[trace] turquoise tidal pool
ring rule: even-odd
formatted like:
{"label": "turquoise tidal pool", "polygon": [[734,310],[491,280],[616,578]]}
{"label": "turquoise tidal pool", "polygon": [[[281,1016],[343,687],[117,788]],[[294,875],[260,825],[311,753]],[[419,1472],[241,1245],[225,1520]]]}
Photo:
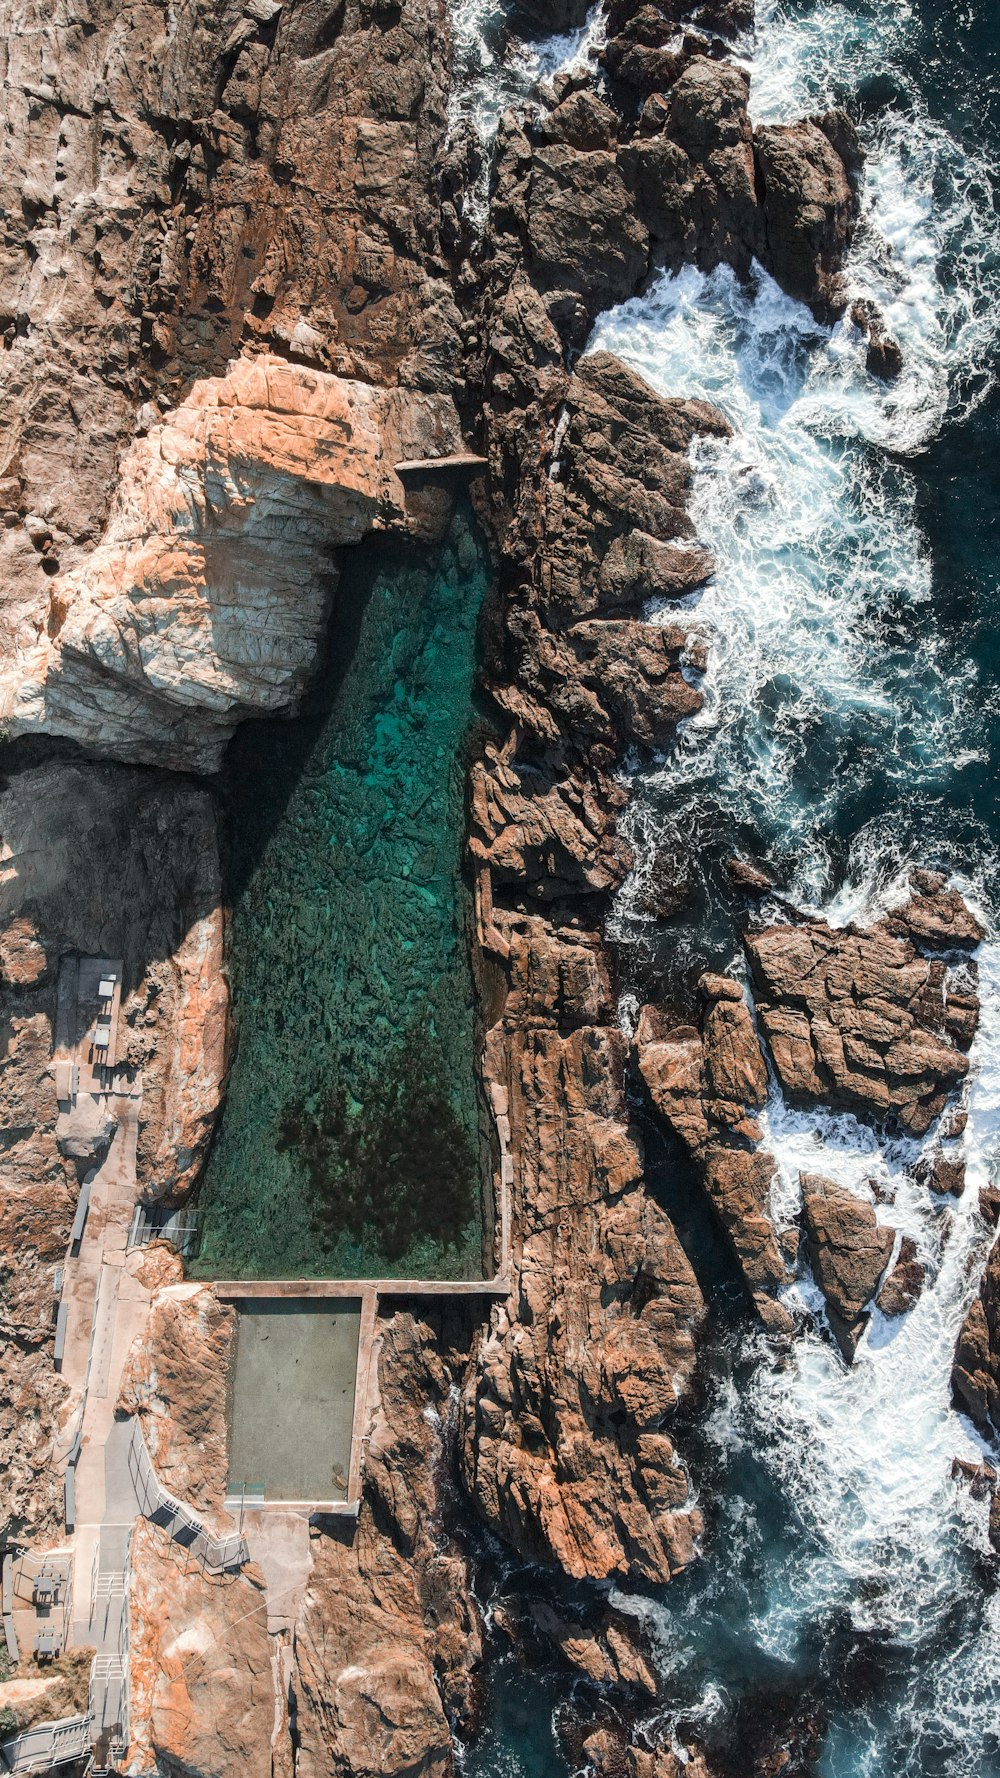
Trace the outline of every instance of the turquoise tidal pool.
{"label": "turquoise tidal pool", "polygon": [[229,949],[235,1048],[222,1117],[200,1190],[200,1248],[192,1270],[203,1276],[481,1277],[483,1236],[480,1104],[476,1075],[476,1014],[470,951],[471,896],[463,873],[466,768],[478,721],[474,703],[476,635],[490,564],[468,513],[460,510],[443,545],[415,564],[414,551],[380,542],[343,555],[330,626],[330,659],[298,720],[247,724],[235,738],[227,764]]}

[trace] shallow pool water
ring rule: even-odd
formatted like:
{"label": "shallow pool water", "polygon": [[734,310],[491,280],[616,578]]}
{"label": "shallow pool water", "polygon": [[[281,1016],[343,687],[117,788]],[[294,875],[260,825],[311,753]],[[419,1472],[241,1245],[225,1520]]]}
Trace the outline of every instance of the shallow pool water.
{"label": "shallow pool water", "polygon": [[201,1243],[195,1271],[214,1276],[478,1276],[482,1261],[475,1011],[468,938],[470,898],[463,876],[465,777],[475,718],[473,698],[477,620],[488,581],[488,560],[467,515],[460,513],[442,547],[425,555],[381,542],[344,556],[330,627],[330,658],[303,716],[294,722],[248,724],[235,740],[228,765],[230,961],[236,1047],[223,1115],[201,1190]]}

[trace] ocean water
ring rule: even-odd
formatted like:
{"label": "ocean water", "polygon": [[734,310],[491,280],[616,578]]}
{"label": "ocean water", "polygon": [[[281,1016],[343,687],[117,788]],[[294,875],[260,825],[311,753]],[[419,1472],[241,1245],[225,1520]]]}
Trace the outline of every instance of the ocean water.
{"label": "ocean water", "polygon": [[[821,1778],[992,1778],[1000,1772],[1000,1607],[984,1512],[950,1477],[953,1457],[981,1455],[980,1440],[950,1403],[950,1356],[992,1238],[976,1212],[978,1189],[1000,1166],[1000,855],[998,672],[1000,665],[1000,479],[996,471],[1000,329],[1000,15],[991,0],[759,0],[750,97],[757,121],[782,121],[840,102],[858,121],[868,156],[863,219],[848,269],[854,293],[878,299],[906,355],[902,379],[887,387],[865,372],[863,344],[848,320],[824,329],[759,271],[745,289],[727,272],[655,277],[645,295],[599,318],[591,345],[616,351],[666,394],[708,397],[731,419],[733,440],[695,445],[694,518],[717,572],[683,614],[709,643],[706,705],[653,768],[630,767],[636,868],[614,908],[613,927],[624,979],[623,1019],[651,992],[689,1003],[701,969],[740,964],[740,917],[723,865],[737,851],[770,866],[792,898],[838,922],[869,919],[901,892],[912,862],[945,868],[979,908],[991,932],[978,957],[983,1010],[968,1093],[967,1194],[939,1205],[908,1176],[920,1145],[888,1140],[848,1118],[791,1112],[773,1088],[764,1122],[780,1168],[773,1201],[783,1221],[797,1215],[799,1167],[825,1172],[861,1194],[873,1176],[887,1199],[879,1217],[916,1240],[930,1277],[918,1307],[894,1323],[876,1314],[851,1372],[833,1350],[807,1273],[791,1292],[816,1319],[780,1360],[748,1325],[712,1230],[691,1211],[692,1181],[651,1131],[649,1184],[677,1212],[713,1309],[705,1409],[684,1434],[708,1523],[701,1562],[667,1590],[615,1595],[654,1635],[664,1696],[640,1735],[700,1740],[720,1778],[743,1773],[767,1721],[810,1707],[822,1722]],[[499,1661],[495,1731],[464,1762],[474,1778],[546,1778],[570,1770],[555,1733],[566,1715],[598,1707],[596,1699],[549,1672],[511,1674]],[[676,877],[678,910],[669,920],[647,912],[652,873]]]}
{"label": "ocean water", "polygon": [[463,875],[466,770],[476,721],[473,698],[477,621],[488,580],[488,558],[467,514],[460,512],[444,545],[420,568],[411,553],[378,541],[347,555],[334,599],[329,662],[298,721],[247,724],[232,745],[227,894],[231,904],[230,965],[236,1048],[221,1122],[200,1188],[201,1244],[194,1270],[208,1276],[482,1276],[482,1220],[479,1198],[479,1102],[475,1078],[476,1030],[468,940],[469,894]]}

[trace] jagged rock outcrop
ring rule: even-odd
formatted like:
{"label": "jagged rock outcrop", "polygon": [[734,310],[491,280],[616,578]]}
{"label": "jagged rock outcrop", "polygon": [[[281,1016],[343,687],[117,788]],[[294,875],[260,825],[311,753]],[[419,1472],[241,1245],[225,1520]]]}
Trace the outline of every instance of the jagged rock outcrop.
{"label": "jagged rock outcrop", "polygon": [[218,378],[236,353],[266,349],[342,378],[449,394],[460,353],[459,317],[438,248],[439,203],[434,168],[447,128],[448,40],[446,0],[415,0],[376,19],[363,0],[332,7],[317,0],[245,8],[241,0],[153,0],[129,11],[99,5],[63,15],[40,3],[0,9],[6,55],[0,180],[10,212],[0,268],[0,330],[3,334],[0,495],[4,649],[19,657],[37,646],[49,612],[49,576],[78,568],[99,542],[115,482],[119,455],[151,408],[177,408],[198,378]]}
{"label": "jagged rock outcrop", "polygon": [[740,1267],[756,1309],[765,1326],[777,1332],[788,1332],[792,1319],[774,1295],[793,1276],[770,1210],[770,1189],[776,1168],[772,1157],[760,1147],[761,1129],[753,1114],[767,1099],[767,1076],[763,1055],[739,983],[727,977],[709,974],[700,983],[705,1006],[701,1028],[672,1024],[664,1010],[651,1005],[642,1009],[635,1037],[639,1068],[658,1111],[683,1144],[698,1167],[713,1208]]}
{"label": "jagged rock outcrop", "polygon": [[926,1280],[925,1268],[918,1258],[918,1247],[911,1237],[904,1236],[901,1241],[899,1253],[895,1263],[884,1279],[876,1299],[877,1307],[887,1316],[894,1317],[906,1312],[912,1307],[920,1295]]}
{"label": "jagged rock outcrop", "polygon": [[694,1331],[704,1312],[700,1292],[669,1220],[643,1190],[641,1158],[624,1101],[625,1040],[611,1019],[607,971],[598,937],[584,929],[556,929],[539,918],[495,912],[496,930],[506,949],[511,988],[501,1016],[488,1034],[485,1069],[495,1105],[510,1134],[513,1292],[495,1314],[463,1402],[463,1459],[467,1484],[486,1520],[524,1556],[559,1563],[571,1576],[667,1578],[690,1561],[701,1524],[684,1469],[663,1424],[681,1397],[695,1359]]}
{"label": "jagged rock outcrop", "polygon": [[994,1246],[986,1265],[978,1293],[973,1300],[963,1322],[956,1349],[952,1373],[953,1390],[959,1407],[968,1413],[981,1432],[995,1439],[1000,1438],[1000,1247]]}
{"label": "jagged rock outcrop", "polygon": [[[784,1090],[793,1103],[825,1102],[871,1120],[897,1122],[908,1134],[923,1135],[943,1110],[949,1093],[969,1072],[964,1050],[972,1040],[978,1019],[978,1000],[966,982],[955,980],[941,960],[924,957],[910,940],[896,936],[885,921],[868,928],[833,929],[820,920],[793,926],[775,926],[747,935],[746,946],[759,1018]],[[956,924],[950,903],[943,904],[941,918]],[[906,920],[905,911],[895,916],[896,927]]]}
{"label": "jagged rock outcrop", "polygon": [[869,1317],[866,1310],[877,1291],[895,1245],[895,1231],[879,1224],[874,1207],[851,1191],[820,1175],[804,1173],[801,1177],[804,1228],[810,1265],[825,1299],[831,1328],[848,1363],[852,1361]]}
{"label": "jagged rock outcrop", "polygon": [[236,359],[224,377],[198,381],[185,401],[138,437],[122,464],[114,505],[101,543],[75,568],[50,580],[44,628],[34,645],[17,654],[0,675],[0,717],[12,735],[41,731],[68,736],[103,754],[181,768],[215,769],[236,724],[250,716],[293,712],[315,665],[336,582],[333,547],[357,542],[373,529],[433,538],[448,515],[449,498],[439,490],[406,492],[393,464],[445,453],[461,441],[451,398],[352,382],[270,356]]}

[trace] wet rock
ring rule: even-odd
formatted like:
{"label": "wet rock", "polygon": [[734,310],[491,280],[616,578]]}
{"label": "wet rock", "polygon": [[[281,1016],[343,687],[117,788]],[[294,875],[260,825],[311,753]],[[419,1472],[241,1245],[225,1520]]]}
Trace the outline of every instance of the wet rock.
{"label": "wet rock", "polygon": [[626,1727],[602,1725],[584,1738],[580,1750],[594,1778],[712,1778],[702,1756],[696,1753],[678,1754],[672,1745],[661,1745],[651,1749],[633,1744]]}
{"label": "wet rock", "polygon": [[726,871],[733,886],[742,893],[755,897],[766,895],[775,888],[774,879],[764,870],[750,861],[739,857],[734,857],[726,860]]}
{"label": "wet rock", "polygon": [[844,113],[832,113],[825,117],[788,125],[764,126],[754,131],[754,155],[758,179],[763,188],[761,203],[765,243],[764,263],[788,294],[809,304],[820,319],[833,319],[844,307],[845,296],[840,269],[857,217],[856,171],[861,161],[856,134]]}
{"label": "wet rock", "polygon": [[893,1250],[895,1236],[891,1229],[879,1227],[874,1209],[849,1191],[820,1175],[802,1174],[803,1219],[811,1268],[829,1307],[831,1326],[845,1357],[850,1364],[866,1322],[865,1309],[874,1296]]}
{"label": "wet rock", "polygon": [[965,1187],[966,1164],[964,1160],[933,1153],[919,1162],[914,1170],[914,1175],[919,1182],[938,1195],[961,1195]]}
{"label": "wet rock", "polygon": [[916,1244],[910,1237],[903,1236],[896,1262],[885,1278],[876,1298],[877,1307],[887,1316],[895,1317],[908,1311],[919,1297],[926,1281],[926,1273],[917,1256],[918,1250]]}
{"label": "wet rock", "polygon": [[973,1300],[963,1322],[956,1348],[952,1372],[952,1385],[956,1401],[985,1436],[995,1438],[1000,1434],[1000,1248],[994,1246],[985,1267],[978,1294]]}
{"label": "wet rock", "polygon": [[561,1615],[544,1601],[534,1600],[529,1607],[532,1626],[572,1667],[595,1685],[610,1686],[648,1698],[655,1698],[658,1690],[657,1680],[642,1645],[644,1640],[635,1622],[621,1613],[609,1612],[596,1627]]}
{"label": "wet rock", "polygon": [[988,1185],[980,1188],[978,1204],[980,1214],[984,1220],[996,1227],[1000,1222],[1000,1189],[992,1185]]}
{"label": "wet rock", "polygon": [[895,1121],[910,1134],[923,1134],[944,1108],[948,1092],[968,1073],[968,1063],[947,1032],[955,1011],[977,1018],[978,1001],[950,989],[942,963],[920,956],[915,947],[880,924],[867,929],[834,929],[819,920],[795,926],[773,926],[747,936],[745,943],[760,1020],[784,1091],[794,1103],[825,1102],[878,1122]]}

